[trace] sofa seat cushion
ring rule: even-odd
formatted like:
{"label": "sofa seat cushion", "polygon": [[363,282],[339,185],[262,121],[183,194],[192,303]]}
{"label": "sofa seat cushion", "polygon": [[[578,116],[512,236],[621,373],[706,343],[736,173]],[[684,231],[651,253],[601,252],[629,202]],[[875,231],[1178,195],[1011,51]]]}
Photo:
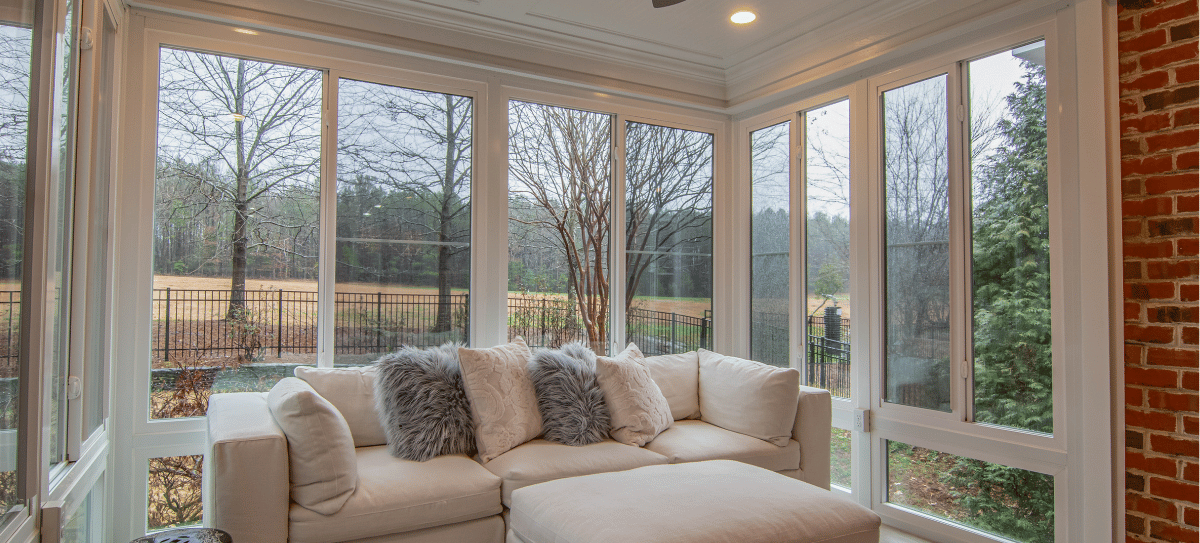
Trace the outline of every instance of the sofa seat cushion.
{"label": "sofa seat cushion", "polygon": [[326,516],[292,504],[289,515],[289,543],[332,543],[416,530],[481,518],[500,513],[503,509],[500,502],[500,479],[465,455],[444,455],[422,462],[398,459],[390,455],[386,446],[356,448],[359,477],[358,487],[339,512]]}
{"label": "sofa seat cushion", "polygon": [[516,447],[484,465],[489,471],[502,479],[502,503],[509,505],[512,492],[518,488],[562,478],[625,470],[646,466],[667,464],[669,460],[665,456],[640,448],[609,440],[583,446],[569,446],[537,439]]}
{"label": "sofa seat cushion", "polygon": [[667,457],[672,464],[721,459],[738,461],[775,471],[796,470],[800,464],[800,452],[799,443],[792,439],[785,447],[779,447],[760,439],[727,430],[699,420],[678,421],[646,446],[647,449]]}
{"label": "sofa seat cushion", "polygon": [[635,541],[639,543],[878,543],[881,517],[856,503],[823,489],[775,473],[738,462],[719,460],[667,466],[652,466],[629,471],[563,479],[521,489],[514,494],[508,520],[509,542],[540,543],[600,543]]}

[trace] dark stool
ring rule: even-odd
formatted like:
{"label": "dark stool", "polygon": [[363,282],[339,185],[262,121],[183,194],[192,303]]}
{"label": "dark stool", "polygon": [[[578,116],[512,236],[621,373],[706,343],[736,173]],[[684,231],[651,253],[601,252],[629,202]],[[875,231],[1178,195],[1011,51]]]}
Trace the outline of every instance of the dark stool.
{"label": "dark stool", "polygon": [[183,528],[169,530],[149,535],[134,540],[130,543],[233,543],[230,535],[222,530],[210,528]]}

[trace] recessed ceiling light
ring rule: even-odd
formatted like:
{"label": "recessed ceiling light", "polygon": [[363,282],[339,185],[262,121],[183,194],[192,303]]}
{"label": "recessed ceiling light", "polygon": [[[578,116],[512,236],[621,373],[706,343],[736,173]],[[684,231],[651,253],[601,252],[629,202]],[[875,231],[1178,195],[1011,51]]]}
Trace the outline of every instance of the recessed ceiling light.
{"label": "recessed ceiling light", "polygon": [[242,28],[234,28],[233,30],[236,32],[249,35],[257,35],[260,34],[256,31],[250,29]]}
{"label": "recessed ceiling light", "polygon": [[736,24],[747,24],[755,20],[757,16],[754,12],[748,11],[739,11],[731,15],[730,20]]}

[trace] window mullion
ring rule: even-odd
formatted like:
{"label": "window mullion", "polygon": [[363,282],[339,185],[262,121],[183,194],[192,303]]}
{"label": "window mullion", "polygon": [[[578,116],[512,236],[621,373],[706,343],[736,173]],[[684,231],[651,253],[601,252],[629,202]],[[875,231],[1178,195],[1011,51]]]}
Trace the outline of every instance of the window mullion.
{"label": "window mullion", "polygon": [[958,420],[969,420],[969,398],[971,317],[970,282],[970,198],[968,169],[970,148],[966,106],[963,97],[965,67],[961,62],[947,70],[948,168],[948,191],[950,230],[950,356],[951,394],[953,409]]}
{"label": "window mullion", "polygon": [[616,113],[613,117],[611,132],[612,136],[610,160],[612,175],[610,226],[610,259],[609,284],[610,322],[609,329],[610,353],[614,354],[622,351],[626,344],[626,323],[625,300],[626,276],[626,211],[625,207],[626,195],[625,131],[626,115]]}
{"label": "window mullion", "polygon": [[322,149],[319,198],[318,285],[318,358],[317,363],[319,367],[333,367],[335,347],[335,311],[336,231],[337,191],[337,126],[338,82],[340,77],[336,71],[328,70],[324,72],[322,120]]}

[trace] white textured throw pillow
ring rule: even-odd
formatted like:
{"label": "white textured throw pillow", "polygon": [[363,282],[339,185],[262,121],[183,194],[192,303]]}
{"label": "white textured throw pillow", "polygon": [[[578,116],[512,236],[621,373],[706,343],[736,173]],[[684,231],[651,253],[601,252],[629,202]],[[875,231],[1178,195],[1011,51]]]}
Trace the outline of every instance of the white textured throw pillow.
{"label": "white textured throw pillow", "polygon": [[387,443],[386,435],[380,422],[375,405],[374,383],[377,371],[375,364],[370,366],[346,368],[319,368],[303,366],[295,368],[295,376],[308,383],[315,391],[332,404],[344,417],[350,429],[356,447],[382,445]]}
{"label": "white textured throw pillow", "polygon": [[529,348],[521,337],[515,337],[512,343],[496,347],[479,349],[460,348],[458,352],[464,387],[471,409],[480,458],[485,463],[521,444],[536,438],[541,432],[541,416],[538,409],[536,393],[527,369],[532,356]]}
{"label": "white textured throw pillow", "polygon": [[670,405],[653,379],[649,370],[644,364],[644,357],[636,345],[630,343],[624,351],[614,357],[598,356],[596,362],[597,378],[610,414],[612,425],[611,435],[616,441],[630,445],[643,446],[672,425],[673,421]]}
{"label": "white textured throw pillow", "polygon": [[696,350],[685,353],[660,355],[645,358],[644,363],[650,371],[651,375],[668,402],[674,420],[693,419],[701,418],[698,393],[699,385],[699,358]]}
{"label": "white textured throw pillow", "polygon": [[702,349],[699,352],[699,391],[701,420],[728,430],[761,439],[782,447],[787,445],[791,437],[798,406],[800,377],[799,371],[793,368],[779,368],[756,362],[723,355]]}
{"label": "white textured throw pillow", "polygon": [[278,382],[267,395],[269,409],[288,440],[292,500],[303,507],[324,515],[331,515],[339,511],[357,487],[357,466],[354,443],[347,423],[335,407],[321,396],[307,383],[297,378],[289,377]]}

